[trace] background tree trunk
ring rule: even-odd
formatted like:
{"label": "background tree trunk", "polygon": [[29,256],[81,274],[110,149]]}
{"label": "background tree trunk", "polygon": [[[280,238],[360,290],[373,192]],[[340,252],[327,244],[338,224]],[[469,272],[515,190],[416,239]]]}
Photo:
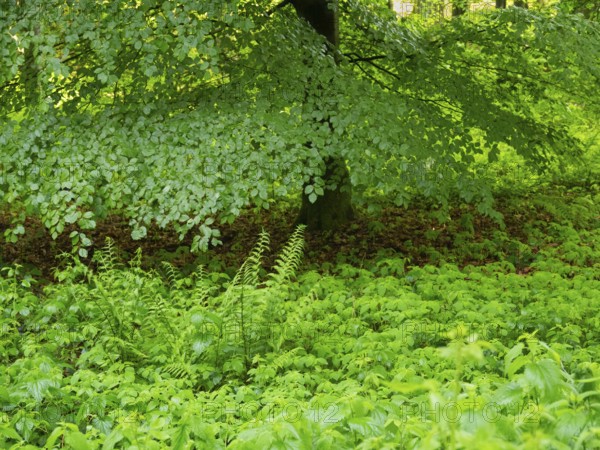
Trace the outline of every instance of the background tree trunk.
{"label": "background tree trunk", "polygon": [[506,8],[506,0],[496,0],[496,7],[497,9],[501,9]]}
{"label": "background tree trunk", "polygon": [[526,1],[524,0],[514,0],[514,5],[515,7],[519,7],[527,9],[528,7],[528,5]]}
{"label": "background tree trunk", "polygon": [[306,224],[309,229],[316,230],[332,230],[347,222],[351,221],[354,217],[354,213],[351,201],[351,187],[349,177],[349,173],[344,160],[340,158],[327,158],[325,161],[326,169],[323,179],[327,182],[335,178],[337,181],[337,186],[335,190],[325,189],[323,196],[318,197],[315,203],[310,202],[307,195],[303,193],[302,200],[302,205],[296,222]]}
{"label": "background tree trunk", "polygon": [[[324,195],[317,197],[315,203],[311,203],[303,188],[301,209],[296,223],[303,223],[311,230],[327,230],[334,229],[354,218],[354,213],[351,201],[351,188],[349,171],[342,157],[324,157],[325,167],[325,172],[322,177],[326,185],[332,181],[336,182],[336,189],[325,189]],[[327,39],[333,48],[337,48],[339,42],[337,0],[292,0],[291,2],[299,16],[307,21],[316,31]],[[313,184],[312,180],[306,184]]]}
{"label": "background tree trunk", "polygon": [[457,17],[462,15],[466,13],[467,4],[466,0],[456,0],[453,2],[452,9],[452,15],[453,17]]}

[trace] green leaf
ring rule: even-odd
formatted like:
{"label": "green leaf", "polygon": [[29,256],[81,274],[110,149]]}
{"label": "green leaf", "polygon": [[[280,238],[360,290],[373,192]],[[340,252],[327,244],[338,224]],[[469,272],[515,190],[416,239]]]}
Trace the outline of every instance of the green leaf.
{"label": "green leaf", "polygon": [[521,386],[517,383],[506,383],[501,386],[494,394],[494,402],[501,406],[512,405],[521,403],[523,394],[523,390]]}
{"label": "green leaf", "polygon": [[75,449],[80,450],[93,450],[94,448],[89,442],[86,438],[85,435],[78,431],[69,431],[65,438],[66,443]]}
{"label": "green leaf", "polygon": [[64,219],[67,224],[71,224],[76,222],[80,216],[80,212],[78,211],[73,211],[65,216]]}
{"label": "green leaf", "polygon": [[562,396],[563,377],[560,369],[553,360],[546,359],[538,362],[533,362],[526,365],[524,373],[524,377],[528,384],[538,390],[543,400],[553,401],[558,399]]}
{"label": "green leaf", "polygon": [[0,426],[0,436],[11,439],[15,440],[20,441],[22,440],[21,436],[13,429],[11,425],[7,424],[3,424],[1,425]]}
{"label": "green leaf", "polygon": [[81,244],[82,246],[87,247],[91,246],[92,245],[92,241],[83,233],[80,233],[79,236],[80,236]]}
{"label": "green leaf", "polygon": [[504,358],[504,371],[506,375],[510,378],[527,362],[522,360],[522,359],[515,363],[515,359],[522,354],[524,348],[524,344],[518,343],[510,349],[507,353]]}
{"label": "green leaf", "polygon": [[52,449],[59,438],[65,434],[65,428],[62,426],[57,426],[48,437],[46,441],[45,448],[48,449]]}
{"label": "green leaf", "polygon": [[105,450],[110,450],[114,449],[115,445],[119,443],[124,437],[122,431],[118,429],[114,429],[106,438],[103,445],[102,449]]}
{"label": "green leaf", "polygon": [[185,425],[178,426],[178,428],[172,441],[172,448],[175,450],[186,450],[189,440],[189,426]]}
{"label": "green leaf", "polygon": [[145,226],[144,226],[137,228],[132,231],[131,236],[133,240],[139,240],[145,238],[147,234],[147,230]]}

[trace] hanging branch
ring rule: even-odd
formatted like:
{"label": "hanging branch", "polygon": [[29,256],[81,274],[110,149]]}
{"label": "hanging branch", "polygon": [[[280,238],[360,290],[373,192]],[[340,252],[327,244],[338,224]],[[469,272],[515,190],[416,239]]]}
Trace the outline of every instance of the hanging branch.
{"label": "hanging branch", "polygon": [[284,0],[278,4],[268,11],[267,12],[266,14],[268,17],[272,15],[273,13],[289,4],[293,1],[291,0]]}

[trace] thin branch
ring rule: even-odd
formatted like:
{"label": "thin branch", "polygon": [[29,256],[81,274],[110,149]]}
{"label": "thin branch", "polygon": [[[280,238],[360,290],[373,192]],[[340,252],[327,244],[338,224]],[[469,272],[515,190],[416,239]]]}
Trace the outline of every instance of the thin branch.
{"label": "thin branch", "polygon": [[284,0],[266,12],[267,17],[270,17],[273,13],[282,8],[286,6],[291,3],[292,3],[293,0]]}
{"label": "thin branch", "polygon": [[421,98],[405,92],[401,92],[394,88],[385,84],[370,73],[359,64],[355,64],[361,71],[366,76],[383,89],[397,94],[404,95],[414,100],[420,101],[428,103],[432,103],[438,106],[438,107],[453,111],[457,113],[463,113],[460,109],[447,105],[443,104],[439,101],[431,99],[427,99]]}
{"label": "thin branch", "polygon": [[356,53],[352,52],[352,53],[345,54],[343,55],[349,57],[354,56],[348,60],[349,63],[364,62],[368,62],[376,60],[383,59],[387,58],[387,55],[377,55],[369,57],[362,57]]}
{"label": "thin branch", "polygon": [[12,86],[14,86],[18,85],[18,82],[16,81],[12,81],[14,82],[8,82],[1,86],[0,85],[0,90],[3,90]]}
{"label": "thin branch", "polygon": [[498,67],[488,66],[482,64],[478,64],[467,61],[463,59],[458,59],[456,60],[462,62],[465,66],[470,67],[475,67],[492,71],[497,72],[501,72],[518,75],[538,82],[544,84],[554,87],[564,92],[577,98],[585,98],[576,92],[572,91],[557,83],[546,80],[521,72]]}

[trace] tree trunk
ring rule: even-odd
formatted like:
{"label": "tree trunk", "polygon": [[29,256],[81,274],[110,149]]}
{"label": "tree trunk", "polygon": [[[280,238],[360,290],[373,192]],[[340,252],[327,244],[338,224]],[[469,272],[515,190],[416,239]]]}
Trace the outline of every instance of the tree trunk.
{"label": "tree trunk", "polygon": [[528,4],[527,1],[523,0],[514,0],[514,5],[515,7],[519,7],[527,9],[528,8]]}
{"label": "tree trunk", "polygon": [[502,9],[506,8],[506,0],[496,0],[496,8],[498,9]]}
{"label": "tree trunk", "polygon": [[[334,229],[354,218],[354,212],[352,207],[350,177],[345,161],[339,157],[324,157],[325,167],[325,172],[322,176],[326,186],[333,181],[336,185],[335,189],[325,189],[324,195],[317,197],[315,202],[311,203],[308,196],[303,188],[301,209],[296,223],[303,223],[311,230],[327,230]],[[320,34],[326,38],[333,48],[337,48],[339,42],[337,0],[292,0],[291,2],[300,18],[304,19]],[[326,118],[323,120],[328,122],[333,133],[333,128],[330,121]],[[305,186],[314,184],[311,179]]]}
{"label": "tree trunk", "polygon": [[457,17],[463,15],[466,11],[466,1],[464,0],[456,0],[453,2],[452,9],[452,15],[453,17]]}
{"label": "tree trunk", "polygon": [[355,218],[351,200],[351,187],[349,177],[349,173],[344,160],[340,158],[328,158],[325,160],[326,170],[323,178],[326,184],[332,180],[336,180],[336,189],[324,189],[324,195],[318,197],[314,204],[310,202],[307,195],[303,193],[301,209],[297,219],[297,223],[306,224],[309,229],[316,230],[333,230]]}

